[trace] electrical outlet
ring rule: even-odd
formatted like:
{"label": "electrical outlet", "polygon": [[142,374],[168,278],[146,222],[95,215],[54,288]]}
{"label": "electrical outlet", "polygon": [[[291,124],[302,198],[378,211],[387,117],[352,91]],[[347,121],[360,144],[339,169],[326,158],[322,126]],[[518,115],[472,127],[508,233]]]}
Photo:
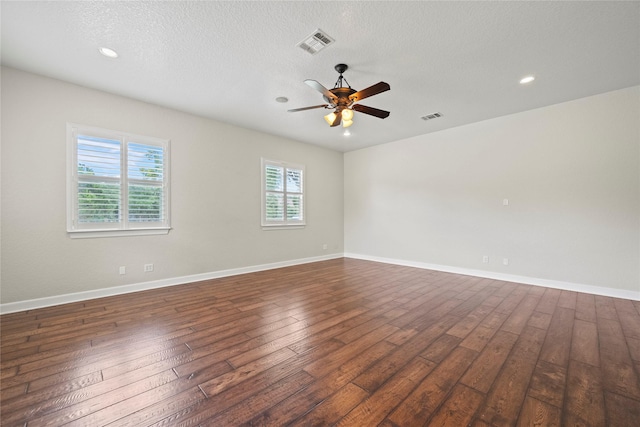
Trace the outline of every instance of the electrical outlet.
{"label": "electrical outlet", "polygon": [[325,250],[327,250],[328,246],[326,243],[322,245],[322,249]]}
{"label": "electrical outlet", "polygon": [[154,270],[154,265],[152,264],[145,264],[144,267],[144,272],[153,272]]}
{"label": "electrical outlet", "polygon": [[124,266],[120,266],[119,269],[119,274],[122,275],[126,274],[126,267]]}
{"label": "electrical outlet", "polygon": [[508,264],[509,266],[509,259],[507,258],[503,258],[503,265],[507,266]]}
{"label": "electrical outlet", "polygon": [[486,264],[487,263],[489,263],[489,256],[485,255],[486,256],[483,256],[482,262]]}

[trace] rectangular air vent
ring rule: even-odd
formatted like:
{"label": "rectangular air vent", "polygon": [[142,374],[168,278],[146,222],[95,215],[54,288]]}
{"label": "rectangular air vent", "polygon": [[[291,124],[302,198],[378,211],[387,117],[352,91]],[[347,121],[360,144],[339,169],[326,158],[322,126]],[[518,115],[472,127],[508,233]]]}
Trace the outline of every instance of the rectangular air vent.
{"label": "rectangular air vent", "polygon": [[421,119],[426,121],[429,120],[435,119],[443,116],[442,115],[442,114],[438,112],[435,112],[421,117]]}
{"label": "rectangular air vent", "polygon": [[335,41],[335,40],[319,29],[318,29],[307,37],[301,42],[297,46],[301,47],[304,50],[312,54],[316,54],[327,46]]}

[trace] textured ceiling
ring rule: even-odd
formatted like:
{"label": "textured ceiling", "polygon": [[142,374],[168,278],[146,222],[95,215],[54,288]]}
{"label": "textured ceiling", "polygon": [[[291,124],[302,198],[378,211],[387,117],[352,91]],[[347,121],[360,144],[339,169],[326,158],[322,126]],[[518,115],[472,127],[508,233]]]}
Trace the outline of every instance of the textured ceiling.
{"label": "textured ceiling", "polygon": [[[365,2],[361,1],[157,2],[101,2],[83,1],[19,2],[1,1],[1,60],[4,65],[277,135],[342,151],[347,151],[640,84],[640,2],[523,2]],[[333,65],[344,62],[351,68],[344,74],[352,88],[360,90],[382,80],[390,84],[392,90],[364,100],[362,104],[391,111],[390,117],[383,120],[357,113],[349,137],[342,136],[343,128],[330,128],[323,119],[324,109],[290,113],[285,110],[324,103],[321,96],[302,82],[311,78],[332,89],[337,77]],[[336,41],[314,56],[295,46],[319,27]],[[102,57],[97,50],[101,45],[111,47],[121,55],[115,60]],[[518,85],[519,78],[534,73],[537,81],[527,86]],[[439,111],[444,117],[426,122],[419,117]],[[281,95],[291,100],[284,105],[274,100]]]}

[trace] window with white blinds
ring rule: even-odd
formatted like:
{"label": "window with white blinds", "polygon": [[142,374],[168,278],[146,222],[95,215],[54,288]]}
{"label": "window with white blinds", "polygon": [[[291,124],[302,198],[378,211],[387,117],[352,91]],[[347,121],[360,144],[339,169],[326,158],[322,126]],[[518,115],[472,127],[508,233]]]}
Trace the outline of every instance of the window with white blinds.
{"label": "window with white blinds", "polygon": [[72,237],[100,237],[108,235],[141,234],[166,234],[170,228],[169,215],[169,141],[165,140],[79,125],[68,124],[69,173],[68,204],[68,230]]}
{"label": "window with white blinds", "polygon": [[262,226],[298,226],[305,225],[304,190],[304,166],[262,159]]}

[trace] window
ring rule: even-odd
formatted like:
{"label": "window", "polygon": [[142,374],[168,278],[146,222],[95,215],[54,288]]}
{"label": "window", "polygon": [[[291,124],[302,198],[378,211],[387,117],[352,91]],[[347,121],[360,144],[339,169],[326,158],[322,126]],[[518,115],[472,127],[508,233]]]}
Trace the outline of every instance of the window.
{"label": "window", "polygon": [[300,226],[305,225],[304,192],[304,166],[262,159],[262,226]]}
{"label": "window", "polygon": [[135,234],[167,234],[170,228],[169,215],[169,141],[79,125],[67,124],[68,144],[68,210],[67,229],[71,237],[99,237]]}

